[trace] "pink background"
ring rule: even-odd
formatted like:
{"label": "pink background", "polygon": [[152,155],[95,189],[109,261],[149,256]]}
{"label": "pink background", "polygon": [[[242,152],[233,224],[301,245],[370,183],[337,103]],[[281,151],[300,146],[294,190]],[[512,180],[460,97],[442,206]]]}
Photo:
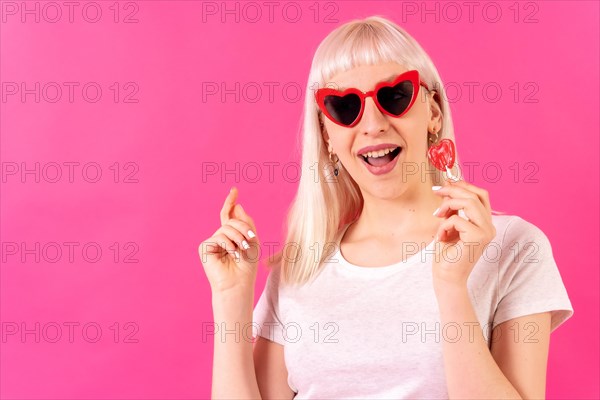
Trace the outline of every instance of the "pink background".
{"label": "pink background", "polygon": [[[449,88],[461,160],[481,163],[469,180],[490,191],[493,208],[521,216],[540,227],[548,236],[576,314],[552,335],[548,373],[547,398],[598,398],[598,290],[598,192],[598,88],[598,2],[520,2],[518,16],[512,2],[496,2],[503,15],[494,23],[494,7],[482,15],[483,1],[469,22],[468,7],[461,2],[462,16],[440,3],[426,3],[439,14],[426,14],[421,2],[321,2],[316,17],[313,2],[279,2],[271,23],[265,6],[258,22],[251,22],[256,10],[237,2],[241,17],[203,14],[203,8],[222,2],[168,1],[119,2],[118,21],[112,1],[99,1],[100,20],[94,23],[95,9],[80,1],[69,23],[68,7],[62,6],[62,18],[53,24],[57,11],[39,2],[40,22],[31,14],[22,15],[23,2],[2,2],[1,55],[1,234],[2,238],[0,397],[26,399],[125,398],[209,398],[213,339],[202,340],[203,325],[212,322],[210,289],[198,258],[197,245],[219,227],[219,209],[231,185],[240,188],[240,201],[255,220],[263,242],[281,242],[284,213],[295,192],[294,167],[284,176],[282,166],[299,161],[294,149],[303,100],[294,101],[294,86],[282,93],[285,84],[304,86],[315,47],[336,26],[351,19],[380,13],[404,26],[429,53]],[[223,83],[231,90],[239,82],[239,103],[231,93],[223,100],[217,95],[202,96],[204,87]],[[488,83],[502,88],[502,96],[496,103],[485,98],[481,88]],[[493,183],[493,168],[484,176],[482,165],[492,162],[500,166],[503,176]],[[233,170],[239,162],[239,173],[203,175],[211,166]],[[33,93],[21,98],[21,81],[31,90],[40,81],[40,102]],[[99,246],[103,256],[95,263],[83,258],[82,249],[87,242],[89,258]],[[21,177],[21,167],[32,169],[40,162],[40,182],[31,174]],[[261,264],[256,289],[257,298],[263,288],[267,269]],[[21,337],[22,322],[31,331],[40,323],[40,343],[33,333]],[[41,249],[30,253],[11,250],[11,243],[25,243],[26,249]],[[78,82],[71,102],[64,82]],[[79,242],[71,263],[66,242]],[[94,184],[95,168],[81,172],[86,162],[103,172]],[[468,82],[479,83],[471,100],[468,95]],[[68,162],[79,162],[70,183]],[[102,89],[102,98],[93,103],[94,85]],[[278,82],[270,100],[266,82]],[[61,166],[62,178],[52,183],[57,164]],[[270,180],[267,162],[278,163]],[[302,10],[300,20],[294,23],[295,4]],[[253,163],[260,165],[262,175],[255,179]],[[55,103],[56,87],[55,81],[64,91]],[[84,99],[81,87],[94,83]],[[71,342],[67,323],[76,324]],[[103,329],[96,343],[94,326]],[[55,344],[56,324],[63,329]],[[256,102],[256,85],[263,90]],[[56,245],[64,252],[56,257]]]}

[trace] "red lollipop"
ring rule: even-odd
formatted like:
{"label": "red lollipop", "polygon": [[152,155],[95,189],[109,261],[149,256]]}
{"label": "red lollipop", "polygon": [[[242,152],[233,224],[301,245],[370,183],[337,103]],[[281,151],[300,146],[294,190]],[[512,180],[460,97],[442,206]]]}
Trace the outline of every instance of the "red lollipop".
{"label": "red lollipop", "polygon": [[431,145],[429,149],[427,154],[429,159],[436,168],[442,171],[446,171],[451,178],[458,179],[452,175],[450,170],[454,166],[455,158],[455,146],[452,140],[448,139],[441,139],[437,144]]}

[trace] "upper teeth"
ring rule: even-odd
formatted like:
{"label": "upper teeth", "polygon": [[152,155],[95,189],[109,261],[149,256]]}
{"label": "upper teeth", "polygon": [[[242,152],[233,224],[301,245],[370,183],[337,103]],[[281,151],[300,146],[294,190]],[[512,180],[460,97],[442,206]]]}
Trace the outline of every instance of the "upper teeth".
{"label": "upper teeth", "polygon": [[392,147],[394,148],[382,149],[384,150],[375,151],[364,153],[361,155],[364,157],[370,157],[374,158],[381,157],[389,153],[397,148],[398,147]]}

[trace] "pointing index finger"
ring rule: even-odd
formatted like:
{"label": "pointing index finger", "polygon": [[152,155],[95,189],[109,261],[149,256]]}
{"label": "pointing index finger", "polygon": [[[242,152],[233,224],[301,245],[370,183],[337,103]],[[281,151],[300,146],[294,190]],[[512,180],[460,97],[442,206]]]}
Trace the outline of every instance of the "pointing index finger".
{"label": "pointing index finger", "polygon": [[237,198],[238,192],[236,187],[232,187],[226,198],[220,213],[221,224],[223,225],[231,218],[231,214],[235,205],[235,202]]}

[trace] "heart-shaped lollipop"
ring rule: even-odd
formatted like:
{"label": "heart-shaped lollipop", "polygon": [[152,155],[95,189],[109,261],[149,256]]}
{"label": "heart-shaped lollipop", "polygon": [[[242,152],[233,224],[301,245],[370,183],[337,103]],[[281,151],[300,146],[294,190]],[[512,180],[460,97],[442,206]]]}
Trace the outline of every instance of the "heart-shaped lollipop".
{"label": "heart-shaped lollipop", "polygon": [[456,156],[455,146],[452,140],[448,139],[442,139],[437,144],[431,145],[427,153],[429,159],[434,166],[438,169],[446,172],[449,178],[455,181],[459,181],[459,177],[454,175],[451,170],[454,165]]}
{"label": "heart-shaped lollipop", "polygon": [[442,171],[446,171],[452,168],[454,164],[455,160],[455,147],[453,141],[449,139],[441,139],[438,144],[431,145],[428,151],[428,157],[434,166],[438,169]]}

